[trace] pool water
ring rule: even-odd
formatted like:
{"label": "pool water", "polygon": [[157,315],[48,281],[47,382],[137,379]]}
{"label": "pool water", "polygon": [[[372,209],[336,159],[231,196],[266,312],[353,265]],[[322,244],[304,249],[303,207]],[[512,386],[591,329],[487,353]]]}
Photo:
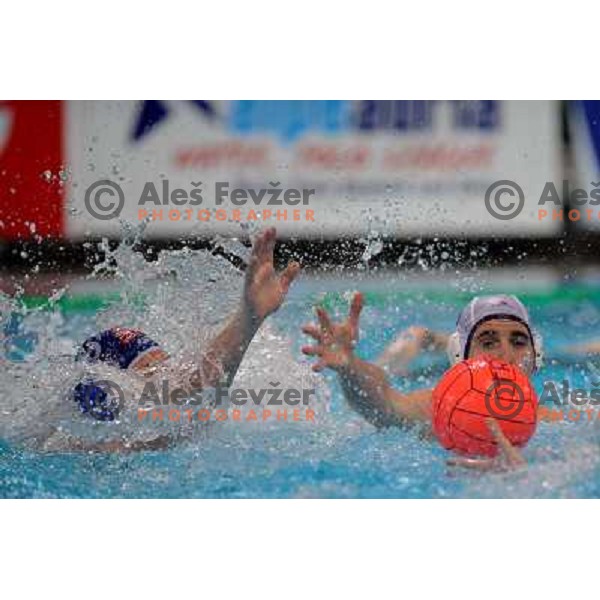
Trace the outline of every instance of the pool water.
{"label": "pool water", "polygon": [[[479,473],[447,466],[448,453],[432,440],[423,439],[416,431],[393,428],[377,431],[347,407],[334,373],[326,373],[321,381],[328,397],[315,423],[216,423],[198,438],[167,450],[124,454],[94,454],[43,452],[7,439],[0,443],[0,496],[16,498],[196,497],[205,498],[447,498],[474,497],[600,497],[600,446],[597,442],[598,425],[583,423],[542,423],[524,453],[528,461],[527,469],[510,473]],[[318,301],[338,315],[346,311],[348,291],[364,289],[367,302],[361,318],[361,337],[357,352],[365,359],[374,359],[402,329],[417,323],[444,331],[452,330],[459,309],[475,292],[484,293],[493,290],[486,282],[477,289],[451,287],[443,282],[409,284],[395,276],[358,274],[354,279],[305,275],[295,287],[284,307],[269,319],[269,326],[291,350],[292,359],[307,369],[309,361],[299,352],[304,340],[298,327],[312,318],[312,307]],[[527,290],[523,283],[523,299],[545,340],[546,368],[534,377],[538,392],[544,379],[569,380],[573,387],[590,387],[597,371],[593,361],[573,357],[564,350],[568,344],[600,337],[600,293],[595,285],[575,286],[556,283]],[[448,365],[443,356],[419,358],[408,376],[393,381],[402,390],[433,386]],[[61,336],[75,343],[98,326],[95,311],[71,310],[59,318]],[[9,374],[31,349],[32,337],[14,330],[13,353],[20,347],[24,356],[3,356]],[[266,362],[271,377],[285,381],[285,375],[277,371],[287,364],[272,360],[263,347],[249,350]],[[252,382],[252,365],[244,367],[245,379]]]}

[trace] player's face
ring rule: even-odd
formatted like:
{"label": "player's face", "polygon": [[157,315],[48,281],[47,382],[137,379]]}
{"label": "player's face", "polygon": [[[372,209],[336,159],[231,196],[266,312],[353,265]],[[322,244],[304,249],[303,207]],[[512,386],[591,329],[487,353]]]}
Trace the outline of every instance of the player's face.
{"label": "player's face", "polygon": [[532,373],[534,366],[535,353],[527,327],[519,322],[508,320],[493,319],[480,324],[474,333],[469,352],[469,358],[474,358],[481,355],[487,355],[518,366],[526,373]]}

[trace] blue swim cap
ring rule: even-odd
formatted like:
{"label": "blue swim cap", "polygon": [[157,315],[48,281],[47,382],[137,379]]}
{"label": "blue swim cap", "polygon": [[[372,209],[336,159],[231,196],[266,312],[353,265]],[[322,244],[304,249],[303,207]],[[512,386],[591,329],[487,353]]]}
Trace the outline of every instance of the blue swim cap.
{"label": "blue swim cap", "polygon": [[140,331],[126,328],[114,327],[87,338],[83,343],[77,355],[77,359],[82,359],[88,362],[104,362],[125,369],[129,368],[133,362],[152,349],[160,348],[159,344]]}
{"label": "blue swim cap", "polygon": [[72,396],[74,401],[78,403],[81,412],[90,416],[100,421],[114,421],[120,411],[120,406],[113,401],[108,395],[105,389],[97,382],[90,378],[85,378],[74,386]]}
{"label": "blue swim cap", "polygon": [[[138,330],[114,327],[87,338],[82,344],[77,354],[76,360],[84,360],[89,363],[101,362],[124,369],[128,368],[137,360],[147,353],[160,348],[156,342]],[[123,398],[121,389],[110,381],[97,381],[87,375],[72,388],[71,398],[78,404],[82,413],[101,421],[114,421],[119,414]],[[115,403],[115,397],[106,391],[115,391],[115,387],[120,400]]]}

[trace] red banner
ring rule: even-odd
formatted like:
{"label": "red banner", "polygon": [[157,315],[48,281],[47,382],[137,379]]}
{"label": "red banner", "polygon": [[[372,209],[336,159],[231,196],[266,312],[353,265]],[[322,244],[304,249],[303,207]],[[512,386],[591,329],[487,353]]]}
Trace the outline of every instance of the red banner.
{"label": "red banner", "polygon": [[23,238],[35,239],[36,236],[58,238],[63,237],[64,225],[64,206],[63,201],[66,177],[63,171],[65,162],[63,154],[63,103],[59,101],[1,101],[0,106],[0,240],[13,240]]}

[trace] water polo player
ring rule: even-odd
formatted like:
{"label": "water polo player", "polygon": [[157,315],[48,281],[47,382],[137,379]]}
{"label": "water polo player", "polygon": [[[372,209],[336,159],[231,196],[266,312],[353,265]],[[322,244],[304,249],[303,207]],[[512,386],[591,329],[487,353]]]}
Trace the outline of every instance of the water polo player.
{"label": "water polo player", "polygon": [[[403,376],[408,374],[411,362],[424,352],[447,354],[451,364],[456,363],[456,352],[452,336],[447,333],[435,331],[423,326],[412,326],[401,332],[394,341],[390,343],[376,360],[376,364],[384,368],[387,373],[394,376],[398,375]],[[523,318],[528,318],[527,313],[522,304],[514,297],[508,297],[514,308],[521,312]],[[517,336],[514,343],[522,346],[527,340]],[[488,336],[487,343],[488,348],[493,348],[495,341]],[[538,354],[541,358],[541,343],[538,343]],[[493,301],[493,296],[485,300],[489,303]],[[507,296],[498,296],[500,302]]]}
{"label": "water polo player", "polygon": [[[389,384],[384,369],[375,364],[364,361],[356,356],[354,349],[358,336],[358,323],[363,304],[362,294],[356,292],[351,304],[348,319],[340,323],[333,323],[324,308],[316,308],[319,325],[310,324],[303,327],[303,331],[317,341],[316,345],[306,346],[302,349],[305,354],[319,358],[313,367],[316,372],[328,367],[338,373],[345,396],[351,407],[376,426],[403,425],[412,422],[431,422],[432,388],[402,394]],[[542,353],[540,338],[532,328],[528,312],[521,302],[514,296],[485,296],[475,298],[465,307],[458,318],[456,331],[446,339],[448,355],[453,363],[469,358],[485,355],[519,366],[525,373],[530,374],[541,365]],[[508,448],[499,428],[492,425],[501,448]]]}
{"label": "water polo player", "polygon": [[[187,381],[192,373],[194,378],[193,389],[213,386],[218,382],[230,382],[235,375],[248,346],[266,317],[279,308],[300,268],[299,263],[291,262],[282,273],[276,274],[273,263],[273,252],[276,236],[275,228],[270,228],[259,234],[255,240],[245,274],[244,289],[239,309],[234,313],[218,335],[208,343],[197,365],[169,365],[169,357],[159,344],[141,331],[120,327],[115,327],[92,336],[84,341],[78,354],[78,358],[92,364],[101,363],[143,375],[150,375],[164,368],[180,381]],[[90,419],[96,422],[113,421],[118,417],[118,411],[104,388],[91,377],[86,376],[77,382],[69,396],[75,403],[83,419]],[[68,448],[111,451],[152,449],[165,447],[174,441],[172,436],[159,435],[148,441],[125,442],[112,440],[100,443],[87,444],[80,440],[69,439]]]}

